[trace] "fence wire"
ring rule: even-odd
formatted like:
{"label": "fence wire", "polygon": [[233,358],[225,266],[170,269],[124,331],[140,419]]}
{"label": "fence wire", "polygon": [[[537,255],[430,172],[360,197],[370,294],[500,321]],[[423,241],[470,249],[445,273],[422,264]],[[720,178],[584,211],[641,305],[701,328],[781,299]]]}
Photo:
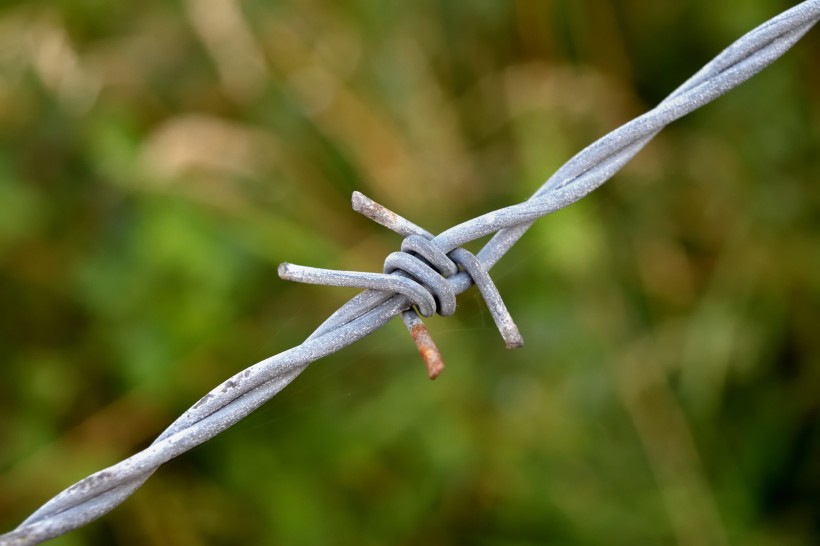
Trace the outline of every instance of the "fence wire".
{"label": "fence wire", "polygon": [[[535,220],[578,201],[614,175],[666,125],[709,102],[749,79],[788,50],[820,19],[820,0],[807,0],[778,15],[737,40],[650,111],[616,129],[581,151],[555,172],[527,201],[488,213],[448,229],[435,237],[421,228],[368,200],[360,194],[354,194],[354,209],[408,237],[420,237],[425,250],[409,250],[425,268],[434,265],[437,281],[412,272],[413,266],[400,266],[389,274],[375,274],[375,283],[386,277],[404,279],[390,285],[376,284],[363,278],[373,274],[328,271],[283,264],[279,275],[295,280],[339,285],[341,277],[354,279],[346,284],[369,288],[346,303],[301,344],[251,366],[214,388],[166,429],[149,447],[121,462],[85,478],[51,499],[12,531],[0,536],[1,546],[37,544],[87,524],[114,509],[144,483],[159,466],[224,431],[273,397],[314,361],[356,342],[401,313],[429,364],[435,367],[435,349],[417,317],[414,305],[426,315],[431,313],[430,300],[441,314],[444,310],[442,300],[478,284],[508,345],[520,344],[515,327],[486,273],[518,240]],[[460,246],[489,234],[495,234],[476,256],[470,258]]]}

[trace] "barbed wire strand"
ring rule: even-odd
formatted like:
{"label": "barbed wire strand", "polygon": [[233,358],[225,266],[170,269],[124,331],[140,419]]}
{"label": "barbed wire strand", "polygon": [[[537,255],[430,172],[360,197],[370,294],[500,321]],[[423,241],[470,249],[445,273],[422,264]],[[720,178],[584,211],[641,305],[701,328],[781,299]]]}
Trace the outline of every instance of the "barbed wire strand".
{"label": "barbed wire strand", "polygon": [[[12,531],[0,536],[0,546],[36,544],[83,526],[112,510],[143,484],[159,466],[224,431],[273,397],[314,361],[354,343],[401,314],[422,352],[434,352],[433,361],[440,356],[412,306],[428,296],[419,293],[409,297],[391,288],[383,290],[367,289],[354,297],[333,314],[301,344],[251,366],[214,388],[167,428],[148,448],[67,488],[45,504]],[[535,220],[578,201],[614,175],[666,125],[709,102],[749,79],[788,50],[820,19],[820,0],[807,0],[773,18],[737,40],[650,111],[621,126],[582,150],[554,173],[527,201],[488,213],[455,226],[435,236],[357,193],[353,197],[353,209],[406,236],[418,235],[453,259],[453,251],[471,241],[494,234],[474,259],[485,274],[518,241]],[[463,264],[459,271],[445,278],[447,290],[459,295],[475,281]],[[427,284],[412,280],[413,275],[397,271],[390,275],[417,283],[436,296]],[[338,273],[316,270],[321,283]],[[283,264],[284,276],[298,266]],[[432,298],[438,310],[442,302]]]}

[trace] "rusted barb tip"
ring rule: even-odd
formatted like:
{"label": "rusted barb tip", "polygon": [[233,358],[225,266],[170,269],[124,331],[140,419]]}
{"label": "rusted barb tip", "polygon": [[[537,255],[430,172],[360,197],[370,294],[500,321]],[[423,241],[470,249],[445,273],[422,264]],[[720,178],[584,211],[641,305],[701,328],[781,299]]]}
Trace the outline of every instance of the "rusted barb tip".
{"label": "rusted barb tip", "polygon": [[439,361],[437,366],[431,366],[430,363],[427,363],[428,371],[428,375],[430,380],[435,380],[440,374],[444,370],[444,366],[443,362]]}
{"label": "rusted barb tip", "polygon": [[411,327],[410,332],[424,361],[427,368],[429,378],[432,380],[439,376],[444,368],[443,360],[439,350],[429,333],[425,325],[420,320]]}
{"label": "rusted barb tip", "polygon": [[505,345],[507,349],[514,349],[521,348],[524,344],[523,338],[517,338],[519,339],[509,340],[505,342]]}

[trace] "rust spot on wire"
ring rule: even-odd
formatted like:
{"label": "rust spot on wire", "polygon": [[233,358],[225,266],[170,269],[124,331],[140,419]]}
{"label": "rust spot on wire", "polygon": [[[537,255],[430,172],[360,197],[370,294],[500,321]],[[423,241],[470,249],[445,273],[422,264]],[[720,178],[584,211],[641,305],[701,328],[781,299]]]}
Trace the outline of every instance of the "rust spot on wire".
{"label": "rust spot on wire", "polygon": [[408,236],[412,234],[420,234],[432,238],[431,234],[419,226],[371,199],[360,192],[354,191],[352,195],[352,207],[354,211],[359,213],[387,228],[404,236]]}
{"label": "rust spot on wire", "polygon": [[427,367],[428,373],[431,380],[436,378],[444,370],[444,363],[440,352],[425,325],[420,321],[414,324],[410,330],[413,339]]}

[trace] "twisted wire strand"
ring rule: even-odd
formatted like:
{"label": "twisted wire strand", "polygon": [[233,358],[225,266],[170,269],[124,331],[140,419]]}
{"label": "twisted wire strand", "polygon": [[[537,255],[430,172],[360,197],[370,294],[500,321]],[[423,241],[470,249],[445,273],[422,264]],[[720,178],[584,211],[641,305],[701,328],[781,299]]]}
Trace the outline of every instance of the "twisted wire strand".
{"label": "twisted wire strand", "polygon": [[[507,348],[517,348],[523,346],[523,339],[487,270],[475,255],[460,246],[446,254],[435,242],[435,238],[428,232],[358,192],[353,193],[354,209],[401,234],[407,231],[417,232],[406,237],[401,246],[402,252],[390,254],[385,261],[384,275],[369,273],[331,270],[283,264],[279,270],[280,277],[287,280],[332,286],[343,285],[382,291],[382,298],[392,294],[380,287],[389,283],[391,277],[404,277],[408,280],[414,279],[414,290],[402,290],[423,316],[431,316],[430,300],[437,302],[436,310],[443,316],[453,315],[456,307],[455,292],[447,280],[459,272],[459,265],[468,276],[468,282],[477,286],[504,341]],[[439,365],[432,365],[428,359],[431,355],[443,366],[438,355],[423,349],[423,344],[428,343],[426,337],[419,347],[430,371],[431,378],[435,378],[441,370]],[[409,331],[418,344],[419,340],[414,332],[421,320],[417,317],[410,323],[405,321]],[[356,203],[366,203],[366,207],[357,209]],[[415,309],[409,309],[408,314],[415,315]],[[380,299],[377,293],[373,301]]]}
{"label": "twisted wire strand", "polygon": [[[12,531],[0,536],[1,546],[36,544],[80,527],[112,510],[146,481],[160,465],[215,436],[246,416],[280,391],[313,361],[335,352],[363,338],[400,313],[408,328],[418,328],[417,316],[409,309],[413,300],[403,293],[389,290],[364,290],[335,312],[301,344],[264,360],[238,373],[208,393],[175,421],[146,449],[71,486],[46,503]],[[537,219],[577,201],[609,179],[666,125],[711,101],[748,79],[779,57],[803,36],[820,18],[820,0],[807,0],[766,22],[737,40],[672,93],[655,108],[611,132],[581,151],[560,168],[525,202],[488,213],[453,227],[434,237],[406,219],[389,217],[394,213],[375,210],[367,200],[354,195],[354,209],[378,217],[381,222],[406,236],[414,234],[425,236],[446,254],[468,242],[490,234],[495,234],[475,257],[486,272],[507,252]],[[460,271],[446,279],[455,294],[459,294],[469,288],[474,278],[467,271]]]}

